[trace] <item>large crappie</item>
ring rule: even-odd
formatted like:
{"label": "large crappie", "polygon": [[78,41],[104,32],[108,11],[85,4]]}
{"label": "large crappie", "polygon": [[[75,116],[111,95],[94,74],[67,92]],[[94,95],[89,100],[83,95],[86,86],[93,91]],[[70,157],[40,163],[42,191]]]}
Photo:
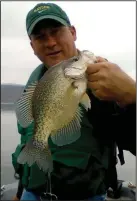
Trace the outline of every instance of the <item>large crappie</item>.
{"label": "large crappie", "polygon": [[34,122],[34,133],[32,139],[29,141],[21,152],[18,158],[18,161],[21,165],[26,163],[30,166],[36,163],[39,167],[41,169],[46,172],[48,171],[52,171],[53,165],[51,154],[48,145],[48,141],[49,135],[55,145],[61,146],[72,143],[77,140],[80,136],[82,111],[79,106],[79,102],[84,106],[87,111],[91,107],[90,103],[90,99],[86,93],[87,86],[86,71],[88,63],[94,63],[96,59],[94,55],[88,51],[79,52],[79,55],[64,61],[48,69],[44,75],[40,80],[35,82],[28,86],[28,87],[16,104],[16,115],[18,121],[23,128],[28,127],[30,123]]}

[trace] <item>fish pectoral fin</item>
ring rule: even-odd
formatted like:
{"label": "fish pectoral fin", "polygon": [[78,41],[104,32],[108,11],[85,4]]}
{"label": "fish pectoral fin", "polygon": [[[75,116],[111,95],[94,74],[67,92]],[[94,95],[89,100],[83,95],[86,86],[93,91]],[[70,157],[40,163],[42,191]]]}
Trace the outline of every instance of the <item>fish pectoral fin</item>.
{"label": "fish pectoral fin", "polygon": [[57,144],[55,145],[61,146],[73,143],[74,142],[80,138],[81,134],[81,126],[80,124],[82,115],[82,111],[80,107],[78,107],[77,111],[73,120],[66,126],[61,129],[55,133],[53,133],[51,134],[51,138],[54,144]]}
{"label": "fish pectoral fin", "polygon": [[23,164],[27,164],[29,167],[36,163],[38,165],[39,169],[43,170],[45,173],[50,172],[52,172],[53,168],[53,163],[50,150],[49,150],[47,145],[47,148],[43,149],[38,148],[34,146],[32,140],[30,140],[22,150],[20,154],[17,159],[18,163]]}
{"label": "fish pectoral fin", "polygon": [[91,101],[88,95],[86,94],[88,93],[84,93],[84,95],[83,95],[81,100],[80,101],[80,102],[84,107],[86,110],[91,109]]}
{"label": "fish pectoral fin", "polygon": [[21,126],[25,128],[28,127],[29,124],[33,121],[32,108],[32,97],[37,84],[37,81],[28,86],[25,92],[24,91],[21,97],[15,104],[15,110],[17,119]]}

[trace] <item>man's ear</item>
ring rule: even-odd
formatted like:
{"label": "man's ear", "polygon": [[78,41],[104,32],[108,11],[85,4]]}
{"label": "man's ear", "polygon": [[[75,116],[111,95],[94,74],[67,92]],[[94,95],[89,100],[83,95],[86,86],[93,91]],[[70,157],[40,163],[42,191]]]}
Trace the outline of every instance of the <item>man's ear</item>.
{"label": "man's ear", "polygon": [[71,32],[74,40],[75,42],[77,39],[76,30],[74,26],[71,26],[70,29]]}
{"label": "man's ear", "polygon": [[32,41],[30,41],[30,45],[32,48],[35,55],[36,55],[35,52],[34,47]]}
{"label": "man's ear", "polygon": [[32,48],[33,49],[34,49],[33,46],[32,40],[31,42],[30,40],[30,44]]}

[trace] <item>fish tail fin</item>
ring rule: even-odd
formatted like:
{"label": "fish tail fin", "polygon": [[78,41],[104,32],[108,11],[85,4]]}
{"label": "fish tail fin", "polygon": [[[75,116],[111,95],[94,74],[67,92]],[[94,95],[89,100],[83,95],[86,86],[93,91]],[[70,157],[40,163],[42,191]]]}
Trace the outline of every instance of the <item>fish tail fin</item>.
{"label": "fish tail fin", "polygon": [[18,157],[18,163],[23,164],[28,164],[29,167],[33,165],[35,162],[38,166],[38,167],[46,173],[48,172],[52,172],[53,168],[53,163],[51,153],[48,147],[48,145],[46,148],[42,149],[38,148],[33,144],[32,139],[31,141],[27,143],[23,149]]}

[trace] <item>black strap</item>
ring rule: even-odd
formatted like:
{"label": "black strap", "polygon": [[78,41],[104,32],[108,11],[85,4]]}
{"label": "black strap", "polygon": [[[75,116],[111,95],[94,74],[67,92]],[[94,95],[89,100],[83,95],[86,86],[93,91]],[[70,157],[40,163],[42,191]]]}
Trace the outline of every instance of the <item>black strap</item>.
{"label": "black strap", "polygon": [[121,148],[118,144],[118,148],[119,154],[118,155],[121,165],[125,164],[124,156],[123,149],[121,149]]}
{"label": "black strap", "polygon": [[22,183],[20,178],[18,185],[18,187],[16,195],[18,199],[20,199],[22,195],[24,189],[24,185],[23,187]]}

